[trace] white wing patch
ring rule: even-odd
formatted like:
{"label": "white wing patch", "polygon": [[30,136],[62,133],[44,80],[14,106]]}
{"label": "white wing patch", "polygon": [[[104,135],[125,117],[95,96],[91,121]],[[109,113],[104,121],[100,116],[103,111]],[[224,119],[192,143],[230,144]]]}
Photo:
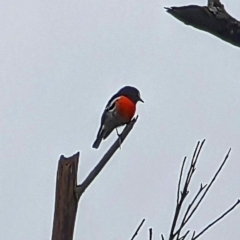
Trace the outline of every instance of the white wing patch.
{"label": "white wing patch", "polygon": [[118,97],[114,99],[106,106],[105,111],[110,111],[108,112],[113,111],[114,111],[116,102],[118,101],[120,97]]}

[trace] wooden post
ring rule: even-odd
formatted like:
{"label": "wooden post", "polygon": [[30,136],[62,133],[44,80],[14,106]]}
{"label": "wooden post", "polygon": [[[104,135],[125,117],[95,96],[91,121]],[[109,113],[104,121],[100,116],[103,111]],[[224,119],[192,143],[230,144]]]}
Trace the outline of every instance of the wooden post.
{"label": "wooden post", "polygon": [[118,138],[103,157],[95,167],[89,174],[82,184],[77,185],[77,173],[79,157],[79,152],[68,158],[61,156],[58,164],[58,168],[56,182],[55,209],[54,214],[52,236],[52,240],[73,240],[74,227],[78,204],[80,198],[84,192],[93,181],[113,155],[123,142],[132,129],[137,120],[137,116],[128,124],[126,126],[123,131]]}
{"label": "wooden post", "polygon": [[72,240],[73,236],[76,214],[77,213],[78,201],[76,196],[75,191],[77,184],[77,174],[79,157],[79,153],[76,154],[68,158],[61,156],[58,164],[58,168],[56,182],[55,207],[52,235],[52,240]]}

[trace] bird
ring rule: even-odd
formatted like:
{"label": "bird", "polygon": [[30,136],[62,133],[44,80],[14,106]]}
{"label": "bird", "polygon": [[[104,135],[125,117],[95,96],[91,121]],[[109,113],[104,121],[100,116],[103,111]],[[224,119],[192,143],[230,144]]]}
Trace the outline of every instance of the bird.
{"label": "bird", "polygon": [[132,86],[124,86],[115,94],[111,97],[106,106],[102,115],[101,120],[100,128],[99,128],[96,139],[93,144],[92,147],[96,149],[98,148],[102,140],[107,138],[114,129],[118,130],[117,129],[117,127],[122,126],[129,123],[132,119],[135,113],[136,109],[136,105],[139,101],[144,103],[140,95],[140,93],[138,89]]}

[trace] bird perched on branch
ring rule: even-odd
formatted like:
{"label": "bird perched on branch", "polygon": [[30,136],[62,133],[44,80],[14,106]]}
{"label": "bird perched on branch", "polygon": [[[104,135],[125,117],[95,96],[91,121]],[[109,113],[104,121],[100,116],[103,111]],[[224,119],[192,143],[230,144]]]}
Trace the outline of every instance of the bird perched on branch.
{"label": "bird perched on branch", "polygon": [[97,149],[99,146],[102,140],[107,138],[112,131],[116,128],[125,124],[129,123],[132,119],[135,113],[136,109],[136,105],[138,101],[144,102],[141,98],[139,90],[134,87],[130,86],[126,86],[122,88],[114,95],[112,97],[108,102],[104,111],[101,118],[101,124],[95,141],[92,146],[93,148]]}

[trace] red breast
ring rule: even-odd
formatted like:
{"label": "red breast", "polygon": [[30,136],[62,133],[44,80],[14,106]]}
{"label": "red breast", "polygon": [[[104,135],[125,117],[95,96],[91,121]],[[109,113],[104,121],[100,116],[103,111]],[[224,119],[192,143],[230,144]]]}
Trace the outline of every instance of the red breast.
{"label": "red breast", "polygon": [[121,96],[116,103],[116,106],[118,114],[125,119],[126,119],[127,122],[130,122],[133,117],[135,113],[136,108],[136,104],[133,102],[128,98],[124,96]]}

